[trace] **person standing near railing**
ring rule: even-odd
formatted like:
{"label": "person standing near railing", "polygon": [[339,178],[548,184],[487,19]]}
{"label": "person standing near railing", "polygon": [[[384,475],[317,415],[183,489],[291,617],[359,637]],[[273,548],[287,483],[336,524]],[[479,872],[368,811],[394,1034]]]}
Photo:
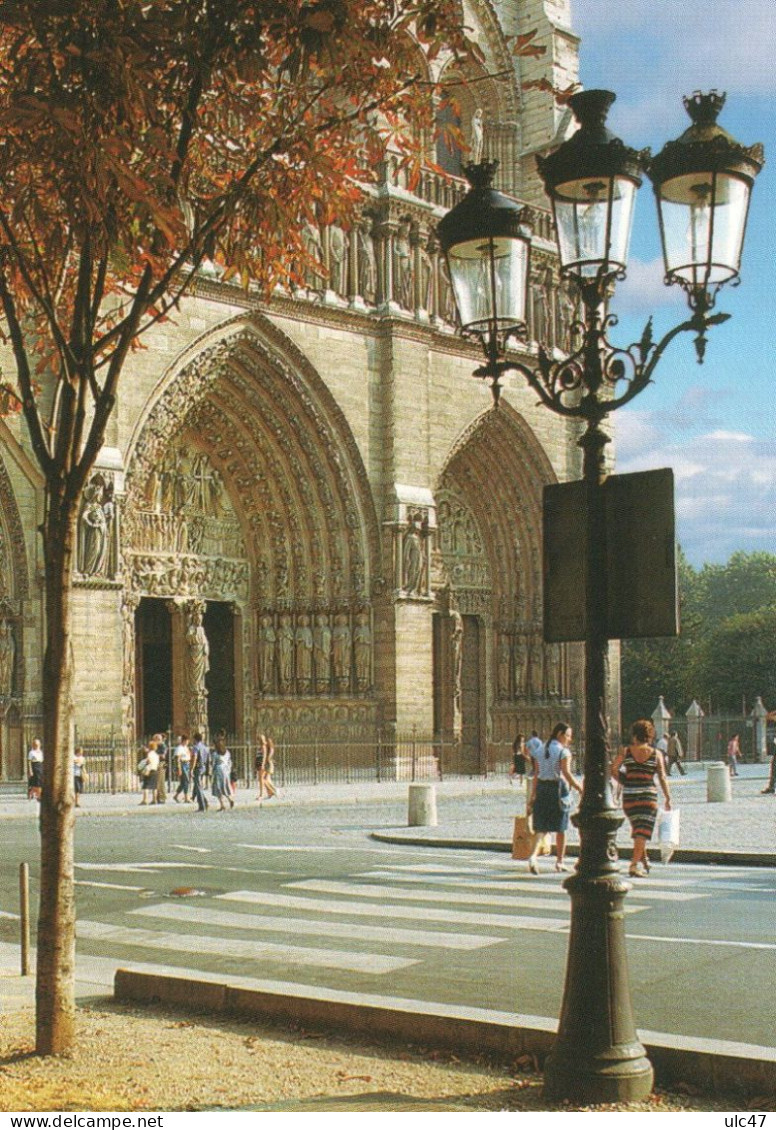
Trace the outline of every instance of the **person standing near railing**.
{"label": "person standing near railing", "polygon": [[80,807],[80,798],[84,791],[87,779],[87,775],[85,765],[85,758],[82,746],[78,746],[75,750],[73,764],[74,786],[74,803],[75,807]]}
{"label": "person standing near railing", "polygon": [[206,776],[209,762],[209,750],[203,739],[202,734],[198,731],[193,734],[191,753],[192,793],[192,800],[196,801],[200,813],[208,810],[208,803],[203,790],[203,781]]}

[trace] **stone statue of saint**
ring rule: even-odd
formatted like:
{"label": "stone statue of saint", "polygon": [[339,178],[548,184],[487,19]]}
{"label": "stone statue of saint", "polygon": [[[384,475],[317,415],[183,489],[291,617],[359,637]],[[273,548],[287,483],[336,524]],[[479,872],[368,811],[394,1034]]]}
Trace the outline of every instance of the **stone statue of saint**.
{"label": "stone statue of saint", "polygon": [[307,258],[304,269],[304,276],[305,284],[308,289],[316,289],[321,287],[321,265],[323,257],[322,243],[319,228],[309,220],[305,223],[302,233],[303,244]]}
{"label": "stone statue of saint", "polygon": [[266,693],[271,693],[274,686],[274,663],[276,643],[276,633],[271,615],[265,614],[260,618],[259,639],[259,677],[261,690]]}
{"label": "stone statue of saint", "polygon": [[327,615],[322,613],[317,616],[313,635],[316,688],[319,694],[328,691],[330,684],[330,679],[332,648],[332,632]]}
{"label": "stone statue of saint", "polygon": [[368,221],[359,225],[357,229],[357,257],[360,295],[368,302],[374,302],[376,298],[377,276],[377,266],[373,239],[371,233],[371,225]]}
{"label": "stone statue of saint", "polygon": [[330,273],[329,284],[330,289],[341,296],[345,293],[347,270],[346,272],[347,238],[343,229],[338,224],[331,224],[329,228],[329,257],[330,261],[329,268]]}
{"label": "stone statue of saint", "polygon": [[559,643],[545,643],[544,648],[544,689],[546,694],[553,697],[559,697],[561,688],[561,649]]}
{"label": "stone statue of saint", "polygon": [[338,689],[342,690],[348,688],[350,677],[351,649],[352,638],[347,616],[341,612],[335,616],[332,637],[333,663],[335,679]]}
{"label": "stone statue of saint", "polygon": [[410,241],[410,221],[400,221],[394,243],[395,267],[395,300],[405,309],[411,310],[414,306],[413,297],[413,281],[414,277],[412,257],[412,249]]}
{"label": "stone statue of saint", "polygon": [[202,622],[202,613],[199,607],[194,607],[189,612],[188,624],[186,632],[187,656],[187,681],[189,694],[188,713],[191,727],[203,728],[207,721],[207,693],[205,678],[210,668],[209,657],[209,643]]}
{"label": "stone statue of saint", "polygon": [[407,594],[420,594],[422,590],[423,572],[423,520],[420,514],[408,514],[407,527],[403,535],[402,552],[402,587]]}
{"label": "stone statue of saint", "polygon": [[529,654],[528,640],[525,634],[519,632],[514,639],[514,663],[516,692],[519,696],[527,693],[527,670]]}
{"label": "stone statue of saint", "polygon": [[356,615],[353,633],[353,640],[356,680],[359,691],[368,691],[371,681],[371,670],[372,636],[369,621],[369,613],[363,610]]}
{"label": "stone statue of saint", "polygon": [[79,571],[85,576],[98,576],[104,574],[108,553],[108,519],[103,505],[102,486],[94,481],[84,489],[84,507],[81,514],[80,525],[80,548]]}
{"label": "stone statue of saint", "polygon": [[471,124],[470,149],[469,159],[472,164],[478,164],[482,161],[483,153],[484,136],[483,121],[483,109],[477,108],[474,112]]}
{"label": "stone statue of saint", "polygon": [[312,670],[313,636],[308,615],[301,615],[295,634],[296,664],[297,683],[300,693],[307,693],[311,690]]}
{"label": "stone statue of saint", "polygon": [[450,613],[452,621],[450,639],[453,685],[453,702],[456,713],[460,714],[462,707],[462,678],[463,656],[463,638],[464,630],[462,616],[457,609],[453,608]]}
{"label": "stone statue of saint", "polygon": [[512,642],[510,636],[503,631],[499,636],[498,665],[498,683],[499,697],[503,699],[511,699],[511,676]]}
{"label": "stone statue of saint", "polygon": [[280,687],[283,692],[287,692],[291,690],[293,678],[293,659],[294,633],[289,614],[283,614],[280,619],[277,635],[278,668],[280,681]]}
{"label": "stone statue of saint", "polygon": [[0,696],[7,697],[13,693],[13,681],[16,651],[16,645],[13,627],[9,620],[4,618],[0,623]]}
{"label": "stone statue of saint", "polygon": [[122,691],[124,695],[133,695],[135,691],[135,604],[130,600],[125,600],[121,605],[122,627],[122,650],[123,664]]}

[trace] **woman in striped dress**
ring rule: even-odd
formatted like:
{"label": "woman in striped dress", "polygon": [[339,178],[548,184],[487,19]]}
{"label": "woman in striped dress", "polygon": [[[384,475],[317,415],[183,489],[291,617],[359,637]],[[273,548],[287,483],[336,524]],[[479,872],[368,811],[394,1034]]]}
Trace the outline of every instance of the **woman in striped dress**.
{"label": "woman in striped dress", "polygon": [[633,851],[629,874],[633,877],[644,877],[649,871],[647,844],[653,833],[658,807],[656,777],[664,796],[666,811],[671,809],[671,801],[662,753],[653,747],[655,731],[651,721],[641,720],[634,723],[631,729],[631,743],[617,754],[611,765],[611,774],[613,779],[622,783],[623,808],[632,828]]}

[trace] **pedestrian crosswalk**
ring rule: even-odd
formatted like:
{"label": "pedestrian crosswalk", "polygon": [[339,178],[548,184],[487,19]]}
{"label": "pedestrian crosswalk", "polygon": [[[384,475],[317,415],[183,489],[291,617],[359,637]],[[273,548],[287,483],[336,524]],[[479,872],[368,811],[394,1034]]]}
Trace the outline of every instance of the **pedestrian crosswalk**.
{"label": "pedestrian crosswalk", "polygon": [[[126,907],[106,922],[93,914],[78,923],[79,950],[114,957],[117,966],[150,961],[183,966],[187,974],[270,977],[303,985],[350,984],[342,977],[355,977],[354,986],[375,986],[385,978],[393,990],[404,976],[408,994],[417,995],[419,981],[450,966],[450,980],[460,979],[471,995],[482,972],[476,955],[485,950],[489,967],[509,967],[521,949],[549,947],[560,966],[569,929],[570,903],[560,875],[549,869],[535,878],[509,859],[475,851],[455,854],[433,849],[411,858],[401,849],[379,848],[379,861],[354,853],[345,869],[339,864],[328,874],[316,849],[309,870],[302,859],[292,872],[282,865],[293,845],[262,845],[261,866],[253,867],[245,845],[233,845],[227,867],[200,849],[195,862],[187,858],[189,846],[170,845],[183,859],[175,860],[79,865],[88,877],[78,882],[126,892]],[[625,901],[626,932],[638,946],[664,947],[667,942],[687,941],[695,946],[776,949],[770,941],[681,936],[682,907],[713,900],[716,891],[759,889],[750,872],[717,874],[673,867],[655,870]],[[196,902],[166,897],[151,885],[169,873],[179,880],[188,871],[203,884],[210,872],[218,872],[228,889],[194,891]],[[106,881],[126,871],[138,883],[146,875],[149,888]]]}

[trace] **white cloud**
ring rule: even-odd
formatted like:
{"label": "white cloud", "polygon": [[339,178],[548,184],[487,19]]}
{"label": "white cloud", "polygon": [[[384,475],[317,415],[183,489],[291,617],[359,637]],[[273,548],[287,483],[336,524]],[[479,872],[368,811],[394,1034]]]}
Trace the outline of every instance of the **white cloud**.
{"label": "white cloud", "polygon": [[628,262],[627,277],[618,283],[612,304],[613,312],[627,314],[631,313],[643,315],[645,311],[653,311],[658,308],[669,306],[673,307],[684,305],[684,295],[680,288],[666,286],[664,280],[664,266],[662,258],[646,262],[632,257]]}
{"label": "white cloud", "polygon": [[680,100],[695,90],[717,89],[729,95],[729,104],[721,116],[721,123],[746,144],[769,139],[758,135],[763,127],[749,129],[734,117],[745,99],[753,98],[766,104],[776,90],[776,69],[773,65],[773,44],[776,40],[776,4],[771,0],[573,0],[572,25],[581,36],[580,75],[585,86],[605,86],[619,95],[610,115],[610,128],[630,144],[660,149],[666,140],[678,136],[690,124]]}
{"label": "white cloud", "polygon": [[748,434],[719,427],[700,429],[695,435],[680,436],[664,427],[665,413],[624,410],[618,414],[616,423],[617,471],[627,472],[668,466],[674,468],[678,540],[691,562],[697,566],[705,562],[725,562],[735,550],[776,552],[776,457],[771,443]]}

